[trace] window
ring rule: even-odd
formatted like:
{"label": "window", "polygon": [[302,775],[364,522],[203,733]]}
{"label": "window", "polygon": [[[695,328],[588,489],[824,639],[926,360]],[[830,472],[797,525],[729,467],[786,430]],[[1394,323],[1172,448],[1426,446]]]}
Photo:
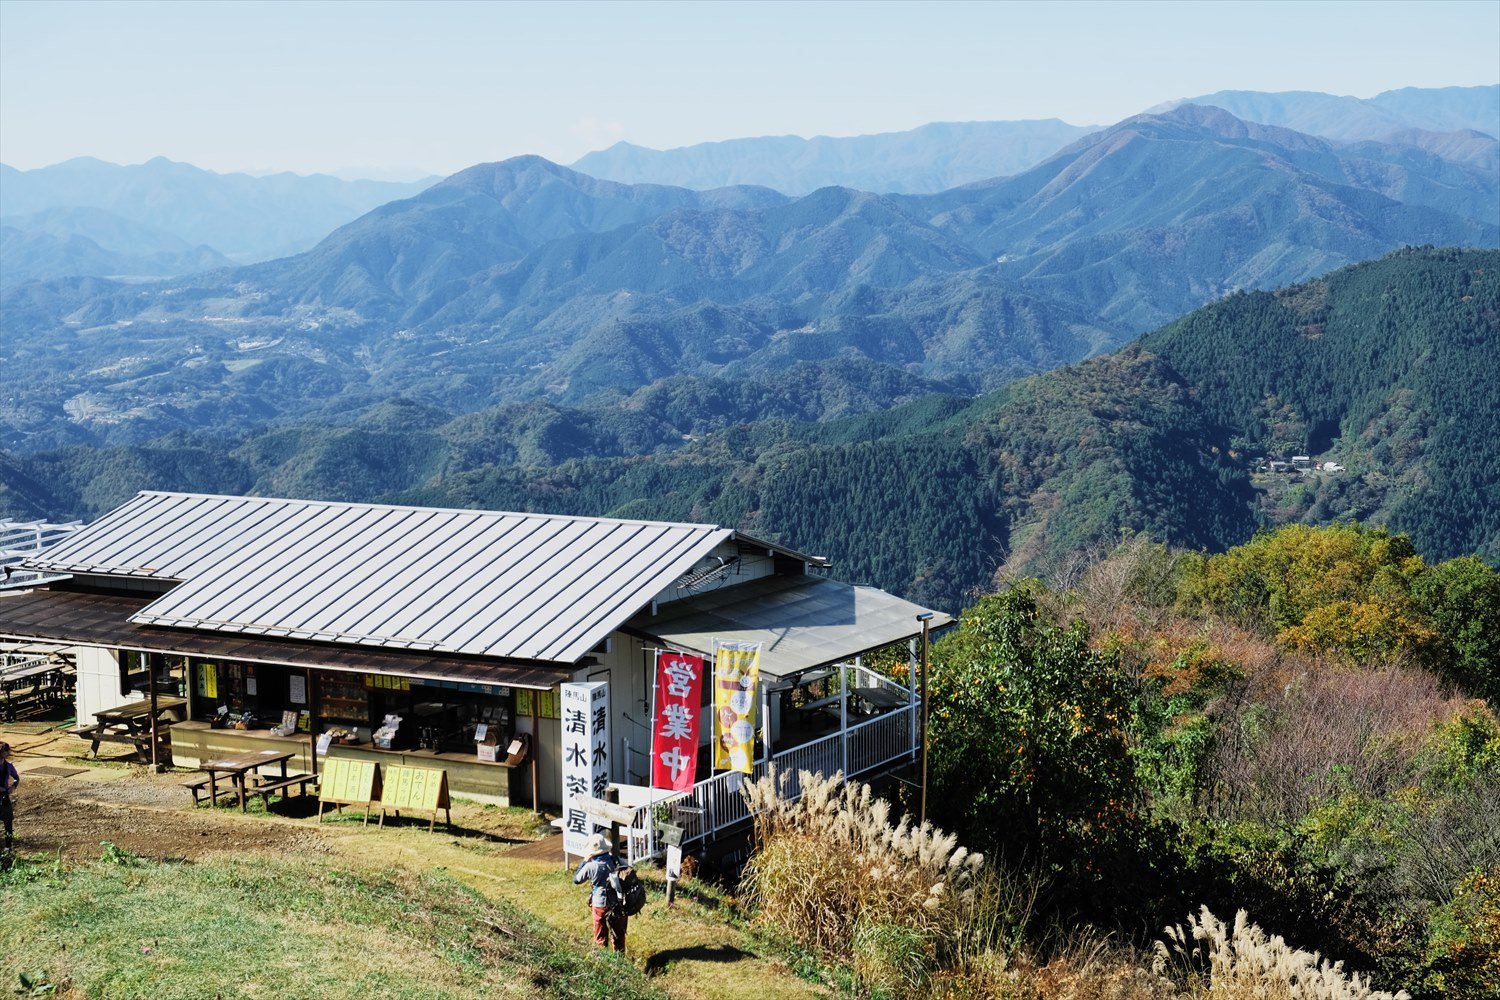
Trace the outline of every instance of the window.
{"label": "window", "polygon": [[118,655],[122,696],[127,696],[134,691],[146,693],[149,682],[149,664],[148,653],[121,650]]}

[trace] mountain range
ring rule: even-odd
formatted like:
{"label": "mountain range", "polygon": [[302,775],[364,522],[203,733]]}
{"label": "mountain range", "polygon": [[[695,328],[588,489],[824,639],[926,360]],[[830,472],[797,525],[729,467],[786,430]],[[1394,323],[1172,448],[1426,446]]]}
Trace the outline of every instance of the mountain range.
{"label": "mountain range", "polygon": [[622,141],[606,149],[589,153],[571,165],[580,172],[624,183],[652,183],[703,189],[742,184],[765,186],[795,197],[828,186],[844,186],[884,193],[934,193],[975,181],[1023,172],[1099,126],[1074,126],[1056,119],[1028,121],[963,122],[932,123],[908,131],[841,138],[778,136],[733,139],[659,151]]}
{"label": "mountain range", "polygon": [[[836,574],[954,610],[1002,573],[1065,573],[1072,559],[1114,546],[1126,531],[1174,544],[1220,550],[1269,525],[1357,518],[1407,532],[1429,559],[1473,552],[1500,560],[1500,352],[1500,250],[1407,249],[1280,290],[1234,293],[1121,348],[969,399],[914,380],[888,389],[907,400],[884,411],[810,421],[798,406],[822,406],[833,417],[836,394],[817,366],[799,365],[762,387],[736,380],[678,376],[618,402],[577,409],[539,400],[458,414],[406,400],[387,400],[350,423],[302,422],[224,436],[178,433],[147,444],[0,457],[0,513],[12,516],[93,517],[144,487],[708,521],[750,527],[805,550],[843,552]],[[1297,454],[1334,464],[1330,471],[1269,471],[1271,461]]]}
{"label": "mountain range", "polygon": [[[664,150],[649,149],[624,142],[586,155],[572,165],[581,172],[626,183],[657,183],[704,189],[736,184],[759,184],[796,196],[831,184],[882,193],[931,193],[1025,171],[1102,125],[1075,126],[1055,120],[936,123],[908,131],[842,138],[781,136],[735,139]],[[1363,99],[1310,92],[1224,91],[1158,105],[1145,113],[1159,114],[1187,104],[1218,107],[1247,122],[1277,126],[1342,142],[1372,141],[1422,150],[1495,172],[1500,135],[1500,85],[1484,87],[1406,88]]]}
{"label": "mountain range", "polygon": [[[142,164],[124,166],[84,157],[24,172],[0,163],[0,223],[24,233],[47,232],[54,236],[83,237],[119,254],[140,255],[163,233],[192,248],[207,247],[228,260],[245,263],[298,253],[311,247],[333,230],[384,203],[420,192],[437,179],[406,183],[364,180],[349,181],[323,175],[217,173],[159,157]],[[130,223],[158,235],[139,242],[126,240]],[[66,234],[56,232],[60,211],[71,214]],[[82,260],[69,273],[95,275],[106,272],[84,270]],[[7,269],[17,259],[6,253]]]}
{"label": "mountain range", "polygon": [[[707,191],[601,181],[531,156],[469,168],[407,199],[382,205],[293,257],[158,283],[132,284],[85,278],[25,283],[2,293],[5,363],[14,374],[0,405],[5,447],[32,449],[71,443],[142,440],[162,432],[356,411],[395,394],[444,408],[457,398],[468,408],[541,397],[565,404],[625,398],[661,379],[682,375],[762,381],[802,363],[859,362],[831,368],[829,377],[868,380],[871,365],[974,392],[1106,350],[1228,292],[1295,281],[1405,245],[1500,245],[1500,177],[1421,151],[1369,142],[1353,146],[1239,120],[1219,109],[1186,106],[1096,131],[1022,174],[929,195],[880,195],[834,187],[796,198],[753,186]],[[835,394],[884,406],[878,394],[851,383]]]}

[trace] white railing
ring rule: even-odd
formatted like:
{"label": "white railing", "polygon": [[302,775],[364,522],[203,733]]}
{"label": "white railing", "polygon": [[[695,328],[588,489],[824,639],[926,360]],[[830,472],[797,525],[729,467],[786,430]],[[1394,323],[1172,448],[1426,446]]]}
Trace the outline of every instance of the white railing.
{"label": "white railing", "polygon": [[[850,778],[905,758],[913,758],[916,749],[911,737],[915,706],[908,706],[878,716],[841,731],[775,754],[771,762],[783,785],[782,795],[795,799],[801,795],[799,772],[806,771],[827,776],[839,771],[847,751],[848,768],[846,776]],[[694,828],[685,830],[684,842],[703,839],[750,820],[750,812],[741,789],[747,776],[737,772],[722,772],[696,784],[690,793],[656,804],[637,807],[627,834],[628,856],[630,863],[660,855],[652,813],[654,807],[680,820],[683,806],[696,811]],[[768,763],[763,760],[756,763],[752,779],[759,780],[768,773]]]}
{"label": "white railing", "polygon": [[34,585],[56,576],[16,568],[20,563],[81,528],[83,523],[77,521],[64,524],[54,524],[40,521],[20,522],[6,520],[0,522],[0,568],[8,568],[9,572],[0,577],[0,587],[17,587]]}

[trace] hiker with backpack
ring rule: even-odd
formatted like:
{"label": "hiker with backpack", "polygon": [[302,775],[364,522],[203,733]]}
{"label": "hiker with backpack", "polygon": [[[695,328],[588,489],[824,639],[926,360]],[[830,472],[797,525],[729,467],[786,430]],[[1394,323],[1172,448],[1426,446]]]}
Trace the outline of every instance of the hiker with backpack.
{"label": "hiker with backpack", "polygon": [[633,871],[613,850],[608,836],[598,832],[591,837],[587,849],[590,855],[576,870],[573,880],[577,885],[586,881],[591,884],[590,905],[592,910],[594,944],[600,947],[609,947],[612,939],[614,950],[624,952],[625,936],[630,911],[627,901],[639,911],[638,898],[644,895]]}

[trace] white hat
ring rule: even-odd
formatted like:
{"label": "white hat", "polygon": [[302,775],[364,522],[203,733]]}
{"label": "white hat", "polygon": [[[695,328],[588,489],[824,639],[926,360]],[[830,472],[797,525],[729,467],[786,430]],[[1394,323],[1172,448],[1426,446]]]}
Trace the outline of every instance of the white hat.
{"label": "white hat", "polygon": [[611,852],[612,848],[611,842],[606,834],[600,832],[594,834],[588,842],[587,850],[590,857]]}

